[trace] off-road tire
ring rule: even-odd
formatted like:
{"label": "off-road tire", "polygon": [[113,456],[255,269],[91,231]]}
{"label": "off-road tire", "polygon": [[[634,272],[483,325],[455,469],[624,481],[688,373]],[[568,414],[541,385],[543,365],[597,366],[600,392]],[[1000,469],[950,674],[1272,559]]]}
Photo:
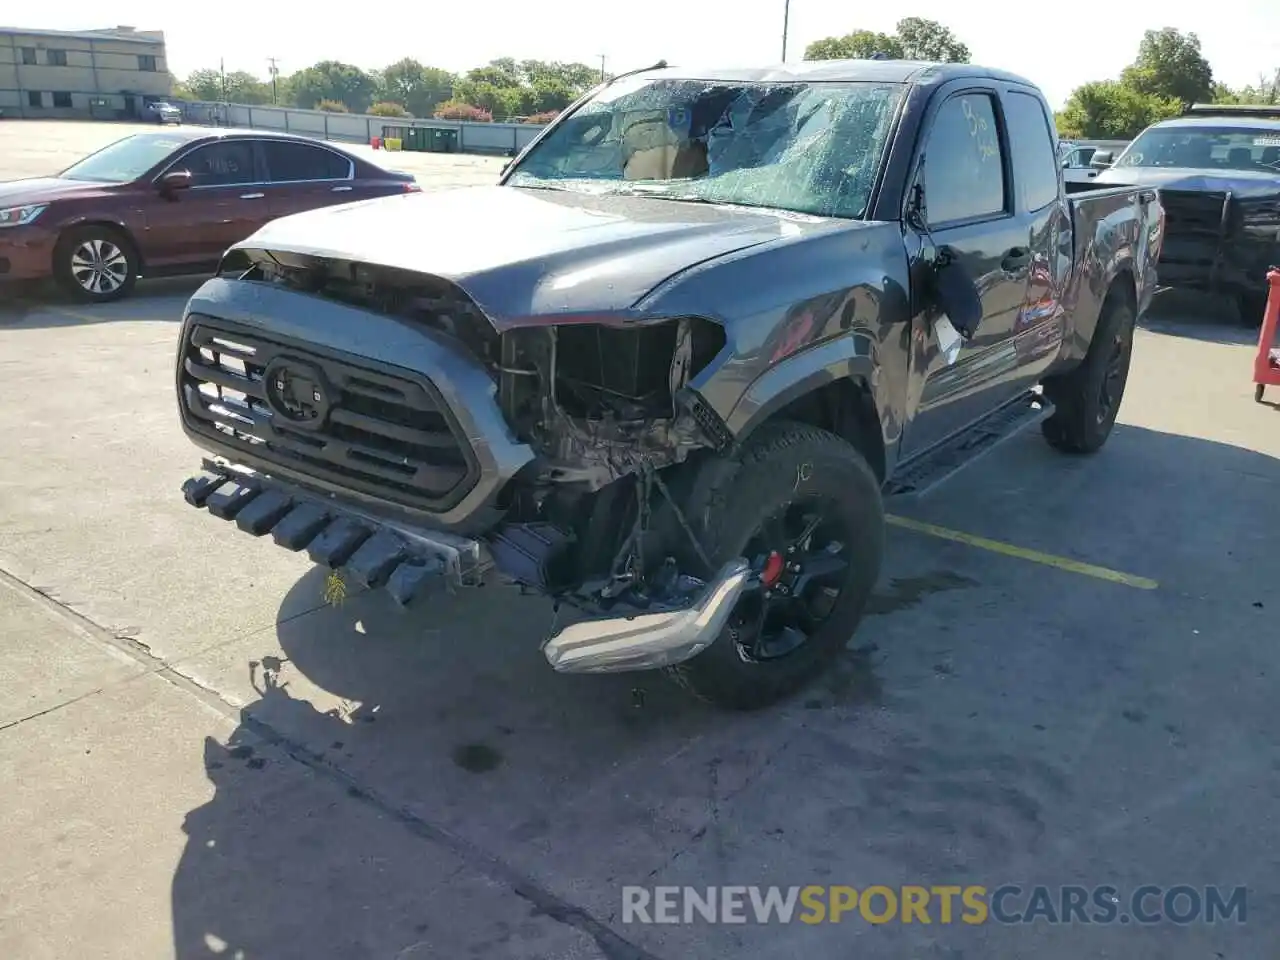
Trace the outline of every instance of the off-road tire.
{"label": "off-road tire", "polygon": [[731,460],[705,463],[686,501],[686,514],[711,563],[716,567],[740,555],[762,522],[801,495],[827,496],[833,500],[833,512],[856,533],[847,546],[849,565],[833,610],[802,646],[779,659],[758,661],[745,657],[729,627],[702,654],[667,669],[668,676],[700,698],[724,708],[747,710],[768,706],[802,687],[838,657],[854,633],[879,574],[884,548],[884,513],[879,483],[863,456],[854,446],[826,431],[801,423],[781,421],[765,424]]}
{"label": "off-road tire", "polygon": [[[68,230],[58,239],[53,256],[53,273],[58,286],[70,297],[85,303],[105,303],[120,299],[130,294],[136,284],[140,264],[136,248],[128,236],[121,231],[108,226],[91,225]],[[107,291],[96,292],[86,289],[76,278],[73,257],[88,244],[107,244],[122,254],[125,260],[125,273],[118,285]]]}
{"label": "off-road tire", "polygon": [[[1056,410],[1042,425],[1043,435],[1049,444],[1060,451],[1076,454],[1089,454],[1098,451],[1110,436],[1121,405],[1131,363],[1135,324],[1135,309],[1123,289],[1116,288],[1111,291],[1104,303],[1091,344],[1083,361],[1067,373],[1047,378],[1043,385],[1046,398],[1054,404]],[[1123,350],[1119,392],[1108,410],[1104,411],[1103,386],[1117,345]]]}

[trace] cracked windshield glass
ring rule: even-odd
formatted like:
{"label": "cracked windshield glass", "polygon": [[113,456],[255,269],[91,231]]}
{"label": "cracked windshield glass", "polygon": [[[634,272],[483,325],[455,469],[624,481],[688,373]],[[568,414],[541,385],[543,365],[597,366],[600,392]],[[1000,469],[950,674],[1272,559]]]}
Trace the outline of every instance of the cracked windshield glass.
{"label": "cracked windshield glass", "polygon": [[863,217],[900,96],[900,85],[862,82],[748,83],[636,79],[609,86],[561,124],[523,160],[508,182],[512,186],[554,188],[580,192],[652,196],[666,199],[771,208],[821,216],[855,218]]}

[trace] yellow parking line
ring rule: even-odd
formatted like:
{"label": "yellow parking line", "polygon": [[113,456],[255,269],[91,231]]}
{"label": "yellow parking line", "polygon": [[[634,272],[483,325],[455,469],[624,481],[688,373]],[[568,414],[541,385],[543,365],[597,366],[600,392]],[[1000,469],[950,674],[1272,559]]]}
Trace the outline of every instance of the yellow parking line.
{"label": "yellow parking line", "polygon": [[898,515],[886,515],[886,522],[893,526],[971,546],[999,554],[1139,589],[1152,590],[1159,588],[1155,580],[1118,571],[958,531]]}

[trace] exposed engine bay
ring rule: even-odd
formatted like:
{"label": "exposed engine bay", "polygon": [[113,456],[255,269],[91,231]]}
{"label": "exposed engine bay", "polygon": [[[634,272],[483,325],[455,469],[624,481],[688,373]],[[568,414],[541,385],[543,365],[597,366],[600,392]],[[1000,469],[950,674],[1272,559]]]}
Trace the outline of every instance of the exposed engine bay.
{"label": "exposed engine bay", "polygon": [[[222,266],[242,280],[271,283],[426,327],[455,340],[491,372],[504,418],[517,437],[537,451],[538,458],[504,496],[503,517],[487,538],[498,562],[515,580],[593,613],[620,606],[636,611],[677,608],[702,589],[712,569],[662,474],[685,462],[694,451],[723,449],[730,441],[723,425],[688,384],[725,348],[725,333],[718,323],[697,317],[532,323],[499,331],[460,288],[444,280],[385,267],[277,252],[241,251]],[[660,538],[654,531],[653,513],[658,506],[676,521]],[[694,562],[678,564],[675,552]],[[685,572],[696,565],[698,577]],[[682,544],[673,550],[672,535]]]}

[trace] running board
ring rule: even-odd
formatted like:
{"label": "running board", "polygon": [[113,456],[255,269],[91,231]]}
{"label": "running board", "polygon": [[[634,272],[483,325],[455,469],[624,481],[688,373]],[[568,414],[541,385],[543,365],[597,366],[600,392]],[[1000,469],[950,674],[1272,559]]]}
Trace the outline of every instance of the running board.
{"label": "running board", "polygon": [[1040,393],[1028,393],[1006,404],[908,464],[887,483],[884,490],[885,497],[920,497],[931,491],[953,475],[1005,441],[1051,415],[1054,408]]}

